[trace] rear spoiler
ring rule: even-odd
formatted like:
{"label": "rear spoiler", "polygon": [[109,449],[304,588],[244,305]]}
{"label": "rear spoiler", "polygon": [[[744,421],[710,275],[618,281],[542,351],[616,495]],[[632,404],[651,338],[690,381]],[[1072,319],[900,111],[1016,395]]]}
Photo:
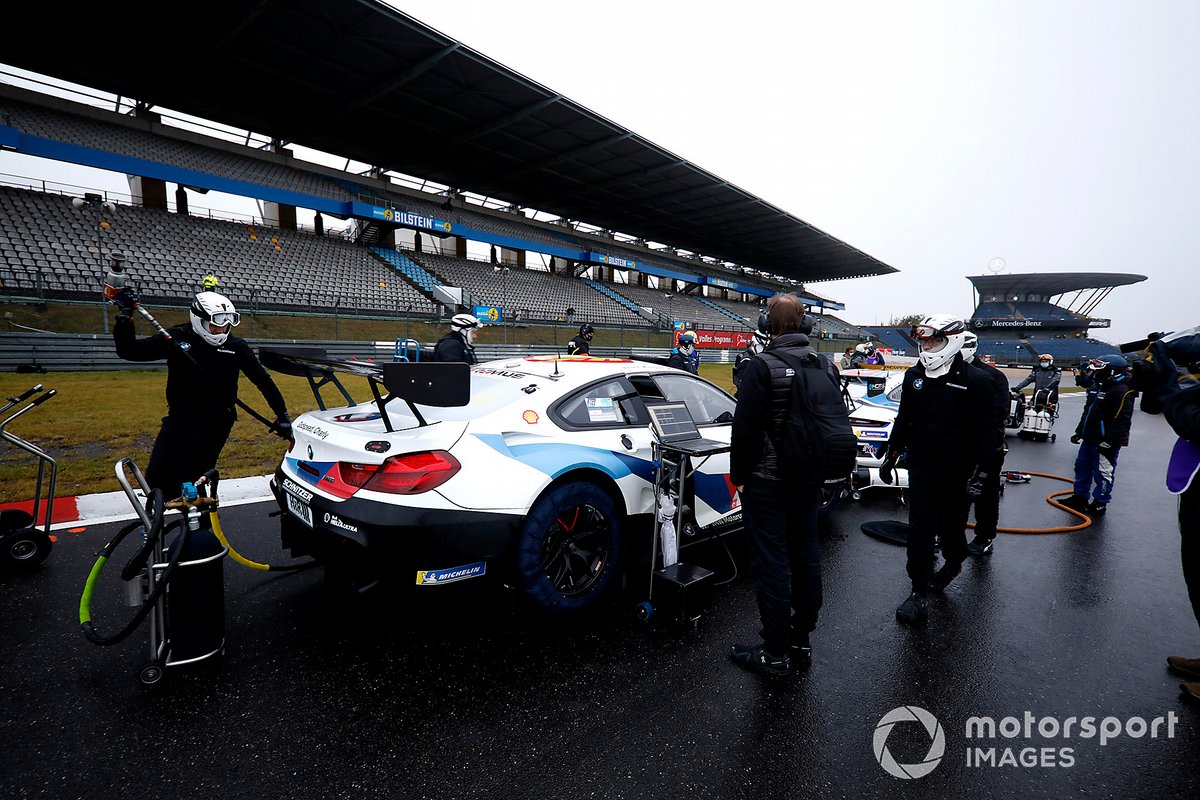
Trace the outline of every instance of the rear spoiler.
{"label": "rear spoiler", "polygon": [[[263,366],[282,374],[306,378],[320,410],[328,409],[320,391],[326,384],[333,384],[349,406],[357,404],[336,375],[343,374],[366,378],[387,431],[394,431],[386,407],[392,399],[402,399],[422,427],[428,425],[415,404],[437,407],[459,407],[468,405],[470,400],[470,367],[467,363],[411,362],[383,362],[331,359],[322,348],[300,348],[264,347],[258,351]],[[387,392],[386,397],[381,393],[380,386]]]}

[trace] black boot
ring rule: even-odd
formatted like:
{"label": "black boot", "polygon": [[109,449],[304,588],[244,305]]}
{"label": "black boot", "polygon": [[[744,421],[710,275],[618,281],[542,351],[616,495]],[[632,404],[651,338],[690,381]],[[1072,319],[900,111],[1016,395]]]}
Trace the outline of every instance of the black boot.
{"label": "black boot", "polygon": [[789,646],[789,654],[792,667],[801,670],[806,669],[810,666],[812,657],[812,650],[808,635],[801,637],[794,637]]}
{"label": "black boot", "polygon": [[1086,512],[1088,504],[1087,498],[1073,493],[1066,497],[1058,499],[1058,503],[1071,509],[1082,513]]}
{"label": "black boot", "polygon": [[1088,504],[1084,512],[1094,519],[1101,517],[1103,517],[1107,509],[1107,505],[1099,503],[1094,500]]}
{"label": "black boot", "polygon": [[791,673],[791,661],[789,655],[775,656],[768,652],[763,644],[755,645],[744,645],[736,644],[731,647],[731,658],[740,666],[750,671],[769,676],[785,676]]}
{"label": "black boot", "polygon": [[968,543],[967,548],[967,552],[973,556],[981,556],[992,552],[994,537],[987,537],[976,535],[972,542]]}
{"label": "black boot", "polygon": [[936,591],[942,591],[960,574],[962,567],[962,562],[946,562],[933,576],[929,581],[930,587]]}
{"label": "black boot", "polygon": [[914,591],[896,610],[896,616],[899,622],[916,625],[924,621],[927,613],[928,601],[928,594]]}

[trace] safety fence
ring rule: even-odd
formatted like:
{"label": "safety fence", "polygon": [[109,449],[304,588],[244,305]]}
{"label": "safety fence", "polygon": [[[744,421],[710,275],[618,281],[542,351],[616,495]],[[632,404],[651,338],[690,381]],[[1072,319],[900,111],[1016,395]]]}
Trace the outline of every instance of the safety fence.
{"label": "safety fence", "polygon": [[[0,333],[0,372],[102,371],[163,368],[167,362],[131,363],[117,357],[111,335],[89,334]],[[394,359],[396,340],[357,341],[276,339],[249,339],[253,347],[306,347],[323,349],[329,358],[368,360],[389,362]],[[563,354],[563,347],[550,344],[482,344],[475,348],[480,362],[509,358],[518,359],[526,356]],[[670,348],[660,347],[593,347],[590,355],[607,358],[632,358],[665,361],[670,355]],[[732,364],[736,357],[737,350],[701,350],[701,364]]]}
{"label": "safety fence", "polygon": [[[355,296],[330,292],[267,293],[253,288],[222,285],[219,289],[234,301],[243,318],[237,333],[245,338],[356,341],[392,338],[399,335],[436,339],[444,330],[453,311],[428,304],[374,301],[374,305],[357,302]],[[12,333],[108,334],[117,310],[103,300],[98,280],[93,284],[75,290],[49,285],[13,286],[7,283],[0,288],[0,331]],[[531,320],[486,326],[483,337],[527,344],[564,345],[577,331],[578,323],[569,326],[562,322]],[[141,300],[165,326],[183,321],[191,298],[200,287],[191,284],[145,281],[138,287]],[[620,347],[660,347],[670,342],[670,332],[644,327],[597,326],[597,334],[608,345]]]}

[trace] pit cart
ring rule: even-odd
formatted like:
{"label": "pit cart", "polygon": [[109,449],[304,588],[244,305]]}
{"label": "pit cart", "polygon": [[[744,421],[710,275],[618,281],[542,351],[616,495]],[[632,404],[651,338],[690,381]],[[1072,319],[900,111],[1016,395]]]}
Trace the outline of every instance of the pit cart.
{"label": "pit cart", "polygon": [[[56,488],[57,461],[39,447],[9,432],[7,428],[11,422],[55,396],[57,391],[51,389],[0,422],[0,438],[38,458],[38,473],[32,513],[16,509],[0,510],[0,567],[19,569],[31,569],[48,557],[52,547],[50,528]],[[7,399],[7,404],[0,408],[0,415],[43,391],[43,386],[39,384],[17,397]],[[47,489],[45,515],[41,517],[43,488]],[[38,519],[44,519],[44,525],[39,530]]]}

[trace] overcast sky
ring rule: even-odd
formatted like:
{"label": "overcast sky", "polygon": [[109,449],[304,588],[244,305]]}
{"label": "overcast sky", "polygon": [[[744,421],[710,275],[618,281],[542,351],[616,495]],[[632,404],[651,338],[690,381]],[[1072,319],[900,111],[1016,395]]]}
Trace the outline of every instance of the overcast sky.
{"label": "overcast sky", "polygon": [[1194,285],[1200,242],[1200,2],[1014,2],[686,2],[611,0],[601,3],[526,0],[517,4],[479,0],[392,0],[391,5],[902,271],[896,276],[814,284],[812,288],[846,303],[845,317],[862,324],[917,312],[971,313],[973,293],[965,275],[986,274],[989,260],[1001,256],[1012,273],[1096,270],[1144,274],[1148,282],[1115,290],[1095,313],[1113,318],[1113,328],[1099,337],[1126,341],[1154,329],[1190,327],[1200,321]]}
{"label": "overcast sky", "polygon": [[[892,276],[812,284],[813,290],[846,303],[845,318],[865,325],[912,313],[971,313],[973,296],[966,275],[986,274],[989,260],[1003,257],[1010,273],[1100,271],[1143,273],[1149,281],[1116,290],[1095,312],[1114,321],[1099,337],[1116,342],[1200,323],[1193,262],[1200,249],[1200,3],[1111,1],[817,2],[618,0],[587,4],[560,0],[392,0],[391,4],[465,44],[902,271]],[[29,176],[37,160],[0,152],[0,171]],[[71,168],[79,183],[95,186],[102,174]],[[64,181],[67,171],[40,162],[49,177]]]}

